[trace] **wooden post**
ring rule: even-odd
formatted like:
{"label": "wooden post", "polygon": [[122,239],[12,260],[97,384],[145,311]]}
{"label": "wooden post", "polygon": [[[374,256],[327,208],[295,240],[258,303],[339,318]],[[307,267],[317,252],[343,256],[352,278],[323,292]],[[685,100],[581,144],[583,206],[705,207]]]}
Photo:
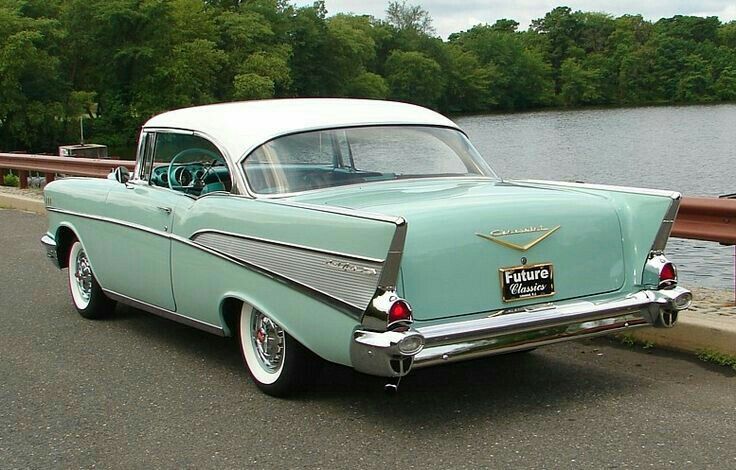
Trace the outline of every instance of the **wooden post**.
{"label": "wooden post", "polygon": [[53,182],[55,179],[55,173],[48,173],[48,172],[44,174],[46,184]]}
{"label": "wooden post", "polygon": [[19,180],[19,185],[20,189],[27,189],[28,187],[28,183],[29,171],[25,170],[19,170],[18,173]]}

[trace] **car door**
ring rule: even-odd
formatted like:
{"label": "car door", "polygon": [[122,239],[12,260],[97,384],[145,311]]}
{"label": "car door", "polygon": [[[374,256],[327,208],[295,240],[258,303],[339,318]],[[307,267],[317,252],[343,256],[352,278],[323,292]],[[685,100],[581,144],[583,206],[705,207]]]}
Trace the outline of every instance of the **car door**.
{"label": "car door", "polygon": [[[186,210],[193,202],[193,196],[153,182],[152,174],[154,168],[164,168],[174,155],[168,144],[177,137],[161,139],[159,132],[144,132],[141,136],[136,172],[128,183],[119,185],[109,192],[107,202],[109,213],[114,215],[117,222],[114,229],[117,233],[113,238],[115,245],[111,247],[109,258],[116,271],[116,276],[108,276],[106,288],[116,293],[147,304],[172,311],[177,311],[171,284],[171,235],[174,216],[177,211]],[[166,134],[178,134],[168,130]],[[185,132],[180,135],[192,135]]]}

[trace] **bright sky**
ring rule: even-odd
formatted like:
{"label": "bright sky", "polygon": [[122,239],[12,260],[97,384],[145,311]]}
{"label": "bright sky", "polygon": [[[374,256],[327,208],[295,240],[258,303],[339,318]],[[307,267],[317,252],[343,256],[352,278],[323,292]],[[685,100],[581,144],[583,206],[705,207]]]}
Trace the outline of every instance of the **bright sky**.
{"label": "bright sky", "polygon": [[[646,19],[653,20],[676,15],[717,16],[724,22],[736,20],[736,2],[732,0],[570,0],[465,0],[458,1],[448,0],[408,0],[408,4],[419,4],[432,15],[434,26],[441,37],[445,38],[451,33],[461,31],[480,23],[493,23],[498,19],[504,18],[513,19],[520,23],[520,29],[526,29],[532,20],[541,17],[556,6],[565,5],[575,10],[605,12],[617,16],[625,14],[642,14]],[[378,18],[384,18],[388,0],[325,0],[329,14],[342,13],[368,14]],[[292,0],[296,6],[311,5],[314,0]]]}

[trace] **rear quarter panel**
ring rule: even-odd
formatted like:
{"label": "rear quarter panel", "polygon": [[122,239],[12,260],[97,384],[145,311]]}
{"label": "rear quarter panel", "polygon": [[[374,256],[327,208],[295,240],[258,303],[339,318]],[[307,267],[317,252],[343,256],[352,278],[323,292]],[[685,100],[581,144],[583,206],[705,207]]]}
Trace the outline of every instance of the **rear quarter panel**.
{"label": "rear quarter panel", "polygon": [[221,324],[221,304],[224,298],[236,298],[247,302],[275,319],[285,330],[308,348],[323,358],[341,364],[350,364],[349,350],[353,331],[359,324],[359,315],[347,313],[282,279],[234,263],[185,242],[201,231],[215,231],[348,254],[381,260],[385,259],[396,225],[387,222],[289,206],[277,203],[227,195],[212,195],[200,199],[185,213],[176,214],[174,224],[175,239],[172,245],[172,276],[178,313],[214,324]]}

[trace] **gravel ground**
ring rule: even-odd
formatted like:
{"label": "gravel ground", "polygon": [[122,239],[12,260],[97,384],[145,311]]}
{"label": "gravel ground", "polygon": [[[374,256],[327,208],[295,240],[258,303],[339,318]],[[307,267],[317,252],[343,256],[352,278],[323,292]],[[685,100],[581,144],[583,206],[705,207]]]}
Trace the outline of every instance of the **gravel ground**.
{"label": "gravel ground", "polygon": [[4,194],[21,196],[36,199],[43,201],[43,194],[42,189],[37,188],[21,189],[14,187],[0,186],[0,194]]}
{"label": "gravel ground", "polygon": [[694,312],[710,315],[717,315],[727,317],[733,317],[736,322],[736,306],[734,303],[734,291],[728,291],[704,288],[692,288],[694,299],[693,305],[690,310]]}

